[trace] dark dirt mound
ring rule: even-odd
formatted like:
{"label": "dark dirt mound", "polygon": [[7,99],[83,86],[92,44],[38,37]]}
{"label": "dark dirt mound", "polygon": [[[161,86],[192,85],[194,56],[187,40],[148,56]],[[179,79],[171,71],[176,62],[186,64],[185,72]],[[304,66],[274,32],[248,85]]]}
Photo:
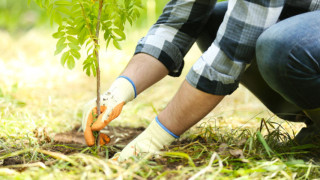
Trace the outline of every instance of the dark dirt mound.
{"label": "dark dirt mound", "polygon": [[[63,153],[64,154],[70,154],[80,152],[84,150],[87,146],[82,132],[79,131],[80,125],[68,132],[59,133],[55,134],[53,141],[53,145],[45,149]],[[127,144],[141,133],[145,128],[141,127],[136,128],[128,127],[109,127],[103,132],[108,135],[111,139],[110,143],[109,143],[104,146],[108,147],[102,149],[99,155],[104,156],[107,148],[108,150],[109,159],[116,153],[122,150]]]}
{"label": "dark dirt mound", "polygon": [[10,157],[3,160],[3,162],[2,166],[5,166],[19,164],[23,164],[24,162],[20,156],[15,156],[17,157]]}
{"label": "dark dirt mound", "polygon": [[[111,146],[115,145],[120,146],[124,146],[127,144],[142,132],[145,129],[142,127],[135,128],[129,127],[108,127],[108,128],[105,132],[111,139],[110,143],[106,146]],[[77,144],[86,146],[86,143],[83,134],[84,133],[77,130],[81,127],[77,125],[74,129],[68,132],[59,133],[55,134],[54,139],[54,143],[57,144]]]}

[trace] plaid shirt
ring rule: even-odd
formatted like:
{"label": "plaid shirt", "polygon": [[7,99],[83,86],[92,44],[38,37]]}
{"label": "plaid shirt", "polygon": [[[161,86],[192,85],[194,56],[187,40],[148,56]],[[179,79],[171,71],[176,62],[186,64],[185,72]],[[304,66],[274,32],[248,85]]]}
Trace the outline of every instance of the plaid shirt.
{"label": "plaid shirt", "polygon": [[[229,0],[228,5],[228,9],[218,31],[216,38],[212,44],[195,63],[187,75],[186,80],[194,87],[205,92],[217,95],[225,95],[230,94],[237,89],[239,82],[239,78],[254,57],[255,53],[255,45],[258,38],[265,29],[276,23],[285,4],[285,0]],[[163,13],[149,31],[147,35],[138,42],[135,53],[146,53],[156,58],[166,66],[171,76],[180,76],[184,63],[184,57],[194,43],[205,24],[209,16],[209,12],[214,8],[215,0],[171,0],[165,7]],[[288,5],[304,9],[311,11],[320,9],[320,0],[286,0]]]}

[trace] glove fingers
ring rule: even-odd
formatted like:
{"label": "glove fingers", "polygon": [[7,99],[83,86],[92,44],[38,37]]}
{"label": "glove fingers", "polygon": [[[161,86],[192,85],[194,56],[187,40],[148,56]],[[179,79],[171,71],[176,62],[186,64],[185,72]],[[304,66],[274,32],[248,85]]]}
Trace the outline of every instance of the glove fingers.
{"label": "glove fingers", "polygon": [[114,119],[119,116],[125,103],[126,102],[123,102],[114,107],[109,116],[107,120],[103,120],[104,117],[106,113],[106,111],[99,116],[97,121],[93,123],[92,127],[91,125],[91,130],[94,131],[99,131],[101,130],[106,126]]}
{"label": "glove fingers", "polygon": [[95,100],[92,100],[90,101],[84,105],[83,110],[84,113],[82,119],[82,128],[84,132],[86,128],[86,124],[90,113],[92,113],[92,111],[96,105]]}
{"label": "glove fingers", "polygon": [[102,120],[103,117],[106,112],[103,113],[99,115],[101,116],[99,116],[97,121],[92,124],[91,129],[93,131],[99,131],[103,129],[108,123],[108,122]]}
{"label": "glove fingers", "polygon": [[119,116],[125,103],[126,102],[121,102],[123,103],[118,104],[112,111],[110,114],[108,119],[106,120],[110,122],[111,122],[111,121]]}
{"label": "glove fingers", "polygon": [[[86,127],[84,131],[84,135],[86,142],[87,145],[89,146],[93,146],[95,143],[95,138],[91,129],[91,124],[93,123],[93,119],[94,120],[97,113],[97,109],[96,107],[92,109],[89,114],[88,117],[86,124]],[[103,112],[107,109],[106,106],[101,106],[100,109],[101,112]]]}
{"label": "glove fingers", "polygon": [[101,146],[109,143],[111,140],[109,136],[103,133],[100,133],[100,144]]}
{"label": "glove fingers", "polygon": [[93,146],[95,143],[95,139],[93,135],[93,133],[90,127],[93,121],[94,117],[94,115],[95,115],[97,111],[96,108],[93,108],[89,114],[86,124],[86,127],[84,131],[84,135],[86,142],[87,145],[89,146]]}
{"label": "glove fingers", "polygon": [[107,107],[105,106],[101,106],[100,109],[100,113],[102,113],[106,111],[107,109]]}
{"label": "glove fingers", "polygon": [[93,146],[95,143],[95,138],[93,134],[93,133],[90,128],[86,128],[85,133],[84,131],[84,135],[87,146]]}

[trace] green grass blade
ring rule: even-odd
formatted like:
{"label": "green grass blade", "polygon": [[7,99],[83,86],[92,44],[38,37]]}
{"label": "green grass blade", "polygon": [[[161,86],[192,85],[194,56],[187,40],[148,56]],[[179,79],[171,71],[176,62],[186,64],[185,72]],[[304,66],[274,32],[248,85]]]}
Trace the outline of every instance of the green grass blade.
{"label": "green grass blade", "polygon": [[271,157],[271,153],[274,153],[265,140],[260,131],[258,131],[256,135],[258,139],[265,149],[269,157]]}
{"label": "green grass blade", "polygon": [[185,153],[181,152],[164,152],[163,155],[173,157],[178,157],[187,159],[190,166],[195,167],[196,167],[193,161],[189,155]]}

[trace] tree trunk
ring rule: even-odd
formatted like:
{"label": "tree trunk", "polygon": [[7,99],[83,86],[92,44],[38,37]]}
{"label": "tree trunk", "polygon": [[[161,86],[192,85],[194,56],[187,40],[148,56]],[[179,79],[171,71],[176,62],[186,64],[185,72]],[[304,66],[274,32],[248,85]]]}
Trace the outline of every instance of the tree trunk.
{"label": "tree trunk", "polygon": [[[96,99],[97,107],[97,118],[98,118],[101,112],[100,107],[100,74],[99,57],[99,40],[100,22],[101,12],[102,10],[103,0],[99,0],[99,10],[97,19],[96,32],[96,39],[94,40],[95,42],[95,50],[96,62],[96,66],[97,84],[97,101]],[[99,142],[100,138],[100,131],[96,140],[97,146],[98,144],[98,149],[100,149],[99,146],[100,146]]]}

